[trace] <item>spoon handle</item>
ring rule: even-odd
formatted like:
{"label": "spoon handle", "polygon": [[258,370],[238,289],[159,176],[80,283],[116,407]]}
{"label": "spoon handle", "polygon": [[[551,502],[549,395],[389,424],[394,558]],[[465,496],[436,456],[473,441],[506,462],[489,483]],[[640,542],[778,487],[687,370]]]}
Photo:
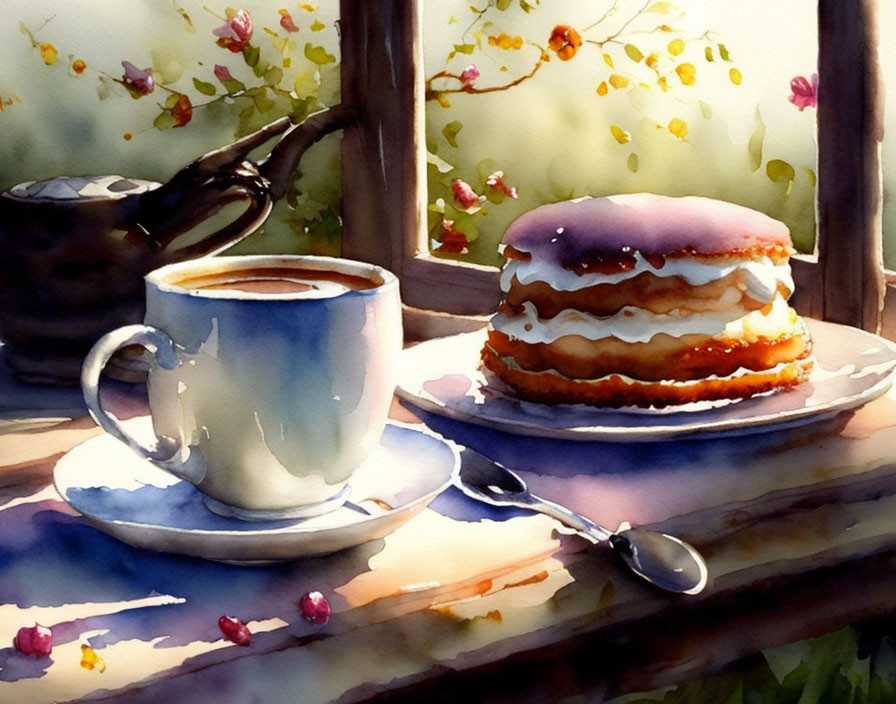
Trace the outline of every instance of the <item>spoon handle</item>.
{"label": "spoon handle", "polygon": [[615,533],[586,517],[564,506],[531,494],[528,503],[529,507],[552,517],[567,526],[583,534],[595,542],[608,541]]}

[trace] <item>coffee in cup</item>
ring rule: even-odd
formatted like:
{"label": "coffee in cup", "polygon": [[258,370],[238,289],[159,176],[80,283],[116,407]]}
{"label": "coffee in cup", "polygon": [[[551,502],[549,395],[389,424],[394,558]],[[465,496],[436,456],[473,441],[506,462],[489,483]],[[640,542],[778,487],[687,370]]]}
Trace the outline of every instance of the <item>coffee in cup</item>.
{"label": "coffee in cup", "polygon": [[[397,277],[377,266],[337,258],[258,255],[213,257],[165,266],[147,275],[145,324],[122,327],[100,338],[85,360],[81,382],[89,409],[100,425],[158,466],[198,486],[212,511],[252,520],[315,515],[339,507],[347,497],[348,479],[380,439],[392,398],[402,337],[399,293]],[[117,349],[134,343],[144,346],[154,358],[146,381],[156,443],[149,445],[130,435],[100,403],[98,389],[102,368]]]}

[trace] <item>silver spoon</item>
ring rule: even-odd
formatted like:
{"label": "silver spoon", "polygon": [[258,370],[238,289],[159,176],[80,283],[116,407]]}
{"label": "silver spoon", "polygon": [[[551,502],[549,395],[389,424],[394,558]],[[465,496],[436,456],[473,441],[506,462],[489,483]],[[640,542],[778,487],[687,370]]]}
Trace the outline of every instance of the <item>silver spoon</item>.
{"label": "silver spoon", "polygon": [[698,594],[707,585],[708,573],[705,561],[696,549],[686,542],[672,536],[644,528],[630,527],[614,532],[563,506],[541,498],[529,492],[524,481],[512,471],[466,447],[461,451],[462,463],[457,484],[464,493],[473,498],[493,505],[521,507],[547,514],[595,542],[608,542],[633,572],[653,584],[668,591],[687,594]]}

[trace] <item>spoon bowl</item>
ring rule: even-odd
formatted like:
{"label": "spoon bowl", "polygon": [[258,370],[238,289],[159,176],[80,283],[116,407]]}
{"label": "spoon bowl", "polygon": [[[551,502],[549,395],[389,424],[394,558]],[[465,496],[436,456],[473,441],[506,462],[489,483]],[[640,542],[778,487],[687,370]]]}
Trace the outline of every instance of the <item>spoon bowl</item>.
{"label": "spoon bowl", "polygon": [[461,453],[462,463],[457,482],[460,489],[471,498],[496,506],[511,506],[525,508],[547,514],[596,543],[606,542],[633,572],[654,585],[667,591],[692,595],[701,592],[707,584],[708,572],[705,561],[696,549],[688,543],[671,535],[625,524],[614,532],[565,507],[532,494],[523,479],[509,469],[466,447]]}

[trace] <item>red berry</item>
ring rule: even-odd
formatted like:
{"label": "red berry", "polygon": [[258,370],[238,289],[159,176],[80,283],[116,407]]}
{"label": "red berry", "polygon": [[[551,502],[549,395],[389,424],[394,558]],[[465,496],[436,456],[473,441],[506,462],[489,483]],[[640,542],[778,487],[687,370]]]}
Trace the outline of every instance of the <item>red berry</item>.
{"label": "red berry", "polygon": [[14,645],[17,650],[25,655],[34,656],[46,656],[50,654],[52,650],[52,632],[50,628],[36,624],[32,627],[23,627],[19,629],[14,640]]}
{"label": "red berry", "polygon": [[251,645],[252,635],[248,628],[237,618],[232,616],[222,615],[219,619],[218,624],[221,631],[227,639],[238,645],[246,646]]}
{"label": "red berry", "polygon": [[302,615],[310,624],[318,626],[326,624],[328,622],[331,612],[331,608],[327,599],[318,591],[313,591],[303,595],[299,602]]}

